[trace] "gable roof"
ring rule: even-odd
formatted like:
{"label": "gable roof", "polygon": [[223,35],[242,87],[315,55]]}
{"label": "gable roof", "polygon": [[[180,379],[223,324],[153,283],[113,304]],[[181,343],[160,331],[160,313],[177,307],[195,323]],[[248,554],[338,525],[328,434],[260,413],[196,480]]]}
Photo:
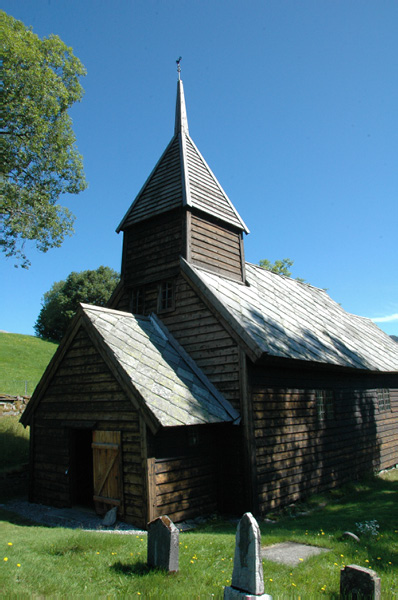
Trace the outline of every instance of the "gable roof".
{"label": "gable roof", "polygon": [[[230,422],[239,418],[239,414],[222,396],[172,336],[158,318],[153,315],[146,317],[134,316],[130,313],[82,304],[77,316],[112,372],[116,373],[127,394],[137,399],[149,424],[154,432],[160,427]],[[45,391],[39,383],[25,412],[23,423],[29,423],[29,415]],[[57,353],[66,342],[64,338]],[[57,365],[57,360],[55,355],[53,367]]]}
{"label": "gable roof", "polygon": [[244,344],[251,358],[255,361],[265,356],[280,357],[373,371],[398,371],[398,345],[369,319],[347,313],[342,307],[331,299],[325,291],[287,277],[273,273],[253,264],[246,263],[246,273],[247,285],[223,277],[188,264],[182,259],[183,271],[207,300],[231,326]]}
{"label": "gable roof", "polygon": [[155,167],[143,186],[118,227],[116,231],[120,232],[133,224],[181,206],[189,206],[223,221],[247,233],[249,231],[191,138],[189,133],[184,94],[182,81],[178,80],[175,125],[175,133]]}

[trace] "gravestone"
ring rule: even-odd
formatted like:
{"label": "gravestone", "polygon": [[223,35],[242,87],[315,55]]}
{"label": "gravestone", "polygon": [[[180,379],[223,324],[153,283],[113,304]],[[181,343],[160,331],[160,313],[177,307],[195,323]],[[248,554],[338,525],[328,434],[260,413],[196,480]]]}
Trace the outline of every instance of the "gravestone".
{"label": "gravestone", "polygon": [[381,600],[381,584],[380,579],[375,571],[355,565],[349,565],[340,570],[340,598],[354,600]]}
{"label": "gravestone", "polygon": [[224,599],[228,600],[237,599],[251,599],[272,600],[272,597],[264,593],[264,586],[263,571],[261,555],[261,535],[257,522],[251,513],[245,513],[238,524],[236,539],[233,571],[232,580],[232,585],[224,589]]}
{"label": "gravestone", "polygon": [[163,515],[148,523],[148,539],[147,562],[150,567],[160,568],[172,572],[177,572],[179,568],[179,532],[177,528],[167,515]]}
{"label": "gravestone", "polygon": [[117,517],[117,507],[113,507],[106,513],[103,519],[103,525],[106,526],[112,526],[116,523]]}

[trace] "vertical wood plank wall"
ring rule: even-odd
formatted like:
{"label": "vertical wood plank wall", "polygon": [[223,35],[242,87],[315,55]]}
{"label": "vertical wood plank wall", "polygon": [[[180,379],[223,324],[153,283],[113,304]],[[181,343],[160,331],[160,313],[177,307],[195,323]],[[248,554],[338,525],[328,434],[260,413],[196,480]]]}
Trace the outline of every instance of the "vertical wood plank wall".
{"label": "vertical wood plank wall", "polygon": [[32,499],[37,502],[59,506],[70,506],[71,500],[70,463],[71,459],[70,430],[77,427],[89,429],[122,431],[122,455],[124,486],[125,519],[146,524],[145,487],[142,465],[141,446],[138,416],[101,357],[92,344],[85,331],[81,329],[77,334],[47,390],[35,413],[34,426],[33,481]]}
{"label": "vertical wood plank wall", "polygon": [[315,387],[306,389],[272,386],[272,377],[263,377],[258,370],[253,378],[251,389],[254,414],[254,428],[257,468],[257,487],[261,512],[295,501],[310,494],[334,487],[367,473],[393,466],[398,462],[398,390],[391,390],[391,411],[378,411],[375,390],[357,382],[358,389],[343,380],[339,388],[334,387],[334,417],[320,421],[317,411],[315,389],[333,389],[336,379],[322,380],[314,375]]}

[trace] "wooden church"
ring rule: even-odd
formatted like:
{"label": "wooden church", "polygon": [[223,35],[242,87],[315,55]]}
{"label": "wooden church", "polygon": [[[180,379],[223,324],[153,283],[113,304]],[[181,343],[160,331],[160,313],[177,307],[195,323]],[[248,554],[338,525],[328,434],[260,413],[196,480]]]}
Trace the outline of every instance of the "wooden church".
{"label": "wooden church", "polygon": [[175,522],[216,511],[239,514],[248,510],[257,515],[373,471],[398,464],[398,344],[367,319],[348,314],[322,290],[245,262],[243,236],[249,231],[189,135],[182,80],[178,81],[174,135],[116,231],[123,232],[122,278],[106,309],[82,304],[20,420],[30,427],[30,501],[57,506],[90,505],[100,514],[117,505],[119,518],[143,528],[158,515],[167,514]]}

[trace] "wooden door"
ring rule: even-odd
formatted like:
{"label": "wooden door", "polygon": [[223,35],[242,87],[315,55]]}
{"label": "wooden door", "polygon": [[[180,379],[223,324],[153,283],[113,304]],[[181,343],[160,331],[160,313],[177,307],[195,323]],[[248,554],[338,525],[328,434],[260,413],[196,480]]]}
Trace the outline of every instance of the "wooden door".
{"label": "wooden door", "polygon": [[119,517],[123,514],[122,490],[121,465],[121,431],[93,431],[92,441],[93,461],[93,483],[94,493],[93,497],[97,514],[104,514],[111,508],[117,505]]}

